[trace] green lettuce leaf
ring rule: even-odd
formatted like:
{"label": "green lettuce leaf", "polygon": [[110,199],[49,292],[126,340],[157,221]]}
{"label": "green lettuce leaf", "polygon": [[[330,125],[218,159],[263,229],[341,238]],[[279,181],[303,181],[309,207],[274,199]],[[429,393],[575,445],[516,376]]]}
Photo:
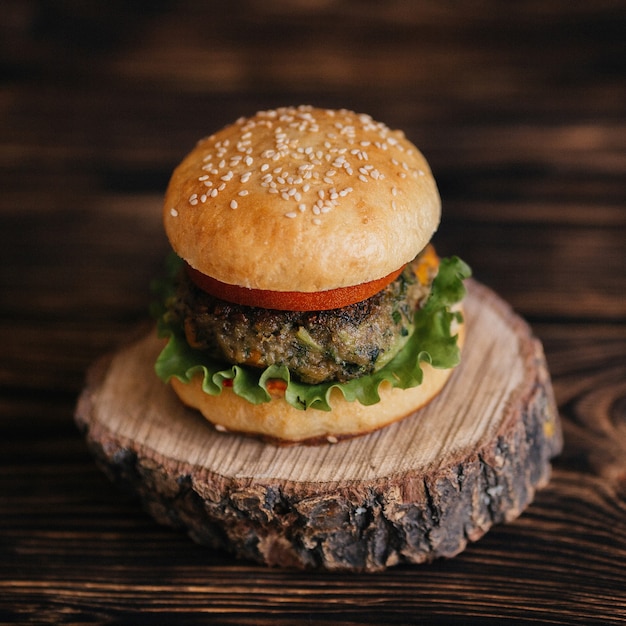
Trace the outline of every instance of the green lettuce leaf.
{"label": "green lettuce leaf", "polygon": [[366,406],[380,401],[378,390],[381,383],[386,380],[394,387],[405,389],[420,385],[423,377],[421,363],[428,363],[437,368],[449,369],[459,364],[460,354],[456,335],[451,334],[452,322],[462,320],[461,314],[451,309],[466,295],[463,280],[472,275],[469,266],[457,257],[443,258],[440,262],[438,273],[433,282],[431,293],[424,307],[416,312],[414,332],[398,354],[377,372],[343,383],[331,382],[312,385],[293,380],[287,366],[271,365],[264,370],[229,364],[209,358],[201,351],[191,348],[186,341],[183,330],[169,317],[166,304],[174,290],[174,279],[181,262],[176,257],[168,261],[167,276],[152,287],[159,299],[152,305],[152,313],[156,317],[159,336],[170,338],[154,365],[157,375],[166,382],[175,377],[186,383],[200,372],[203,378],[203,390],[210,395],[220,395],[225,380],[232,381],[232,391],[253,404],[271,401],[271,396],[267,388],[268,381],[280,379],[286,383],[285,400],[297,409],[313,408],[327,411],[331,410],[329,399],[333,389],[338,388],[347,401],[358,401]]}

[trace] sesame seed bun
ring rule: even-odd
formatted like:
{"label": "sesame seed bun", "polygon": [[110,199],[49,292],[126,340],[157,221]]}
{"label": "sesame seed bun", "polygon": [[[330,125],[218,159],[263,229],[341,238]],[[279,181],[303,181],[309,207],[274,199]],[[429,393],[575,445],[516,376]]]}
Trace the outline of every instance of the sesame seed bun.
{"label": "sesame seed bun", "polygon": [[438,192],[426,160],[401,131],[393,131],[366,115],[308,107],[288,108],[260,112],[250,118],[242,119],[198,143],[173,173],[166,194],[163,213],[166,232],[174,251],[196,270],[227,284],[263,290],[314,292],[350,286],[382,278],[412,260],[428,243],[439,224],[441,207]]}
{"label": "sesame seed bun", "polygon": [[[259,437],[277,444],[315,444],[328,441],[332,442],[369,433],[410,416],[433,400],[441,391],[455,369],[437,369],[423,362],[423,382],[418,386],[404,390],[395,388],[385,381],[379,388],[380,402],[367,406],[359,403],[346,401],[340,391],[334,390],[331,399],[332,410],[328,412],[314,409],[300,410],[293,407],[279,396],[266,403],[253,405],[243,400],[230,389],[224,388],[218,397],[203,393],[201,375],[195,377],[187,384],[173,377],[170,382],[174,391],[184,404],[197,410],[219,430],[239,433]],[[462,347],[465,336],[465,324],[458,324],[458,346]]]}

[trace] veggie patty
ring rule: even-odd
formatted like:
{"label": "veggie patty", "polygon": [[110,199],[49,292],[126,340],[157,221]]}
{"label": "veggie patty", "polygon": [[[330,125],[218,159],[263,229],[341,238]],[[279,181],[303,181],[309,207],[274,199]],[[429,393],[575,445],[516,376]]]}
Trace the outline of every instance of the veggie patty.
{"label": "veggie patty", "polygon": [[364,301],[341,308],[324,311],[281,311],[233,304],[210,295],[199,288],[183,272],[179,275],[175,296],[167,301],[168,315],[183,327],[189,345],[206,352],[209,356],[231,363],[263,368],[273,365],[286,365],[297,380],[312,384],[331,381],[344,382],[376,371],[385,365],[403,346],[412,332],[414,313],[427,299],[437,268],[431,261],[434,254],[431,250],[419,255],[406,267],[399,277],[378,293]]}

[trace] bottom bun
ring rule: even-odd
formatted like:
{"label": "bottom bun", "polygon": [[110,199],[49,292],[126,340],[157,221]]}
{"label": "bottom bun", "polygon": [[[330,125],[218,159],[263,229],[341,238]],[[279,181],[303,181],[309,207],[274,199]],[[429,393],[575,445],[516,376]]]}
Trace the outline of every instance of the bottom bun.
{"label": "bottom bun", "polygon": [[[314,444],[337,441],[369,433],[407,417],[430,402],[443,388],[454,369],[439,369],[423,362],[423,381],[419,386],[408,389],[395,388],[385,381],[379,388],[380,402],[373,405],[363,405],[357,401],[353,402],[346,401],[338,389],[333,389],[330,401],[332,411],[324,411],[315,409],[299,410],[290,405],[282,397],[277,397],[268,402],[256,405],[249,403],[227,387],[217,396],[206,394],[202,389],[202,376],[198,375],[187,384],[174,377],[169,382],[183,403],[197,410],[220,431],[229,431],[259,437],[278,444]],[[464,338],[464,325],[460,325],[458,331],[458,346],[462,346]]]}

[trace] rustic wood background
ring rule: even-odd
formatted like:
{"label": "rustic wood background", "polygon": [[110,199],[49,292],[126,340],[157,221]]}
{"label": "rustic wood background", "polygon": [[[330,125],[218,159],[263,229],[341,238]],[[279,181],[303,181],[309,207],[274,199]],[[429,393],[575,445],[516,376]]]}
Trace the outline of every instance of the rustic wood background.
{"label": "rustic wood background", "polygon": [[[159,0],[66,1],[5,0],[0,11],[0,623],[445,624],[498,623],[618,624],[626,621],[626,4],[618,1],[533,0],[516,2],[282,0],[214,2]],[[510,302],[531,324],[544,344],[565,429],[565,450],[555,464],[552,482],[518,521],[495,529],[457,558],[421,567],[400,567],[377,575],[332,575],[267,569],[194,545],[186,537],[156,525],[130,496],[119,491],[99,472],[73,422],[74,405],[88,365],[147,321],[148,286],[167,249],[160,222],[160,201],[171,169],[199,137],[259,108],[302,103],[357,109],[404,130],[429,158],[444,198],[444,220],[435,241],[441,253],[458,253],[472,265],[476,276]]]}

